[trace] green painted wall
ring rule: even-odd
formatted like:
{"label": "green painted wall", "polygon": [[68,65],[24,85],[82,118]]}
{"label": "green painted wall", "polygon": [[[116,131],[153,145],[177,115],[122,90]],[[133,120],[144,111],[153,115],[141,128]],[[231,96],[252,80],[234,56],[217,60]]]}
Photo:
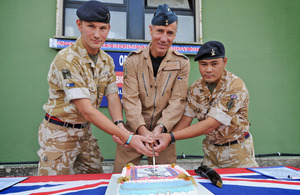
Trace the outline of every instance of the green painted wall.
{"label": "green painted wall", "polygon": [[[249,117],[252,123],[251,130],[254,138],[256,154],[273,153],[277,152],[286,153],[300,153],[300,130],[298,126],[299,119],[300,97],[299,87],[300,81],[300,67],[297,58],[300,47],[300,29],[299,20],[300,0],[225,0],[203,0],[203,41],[214,40],[220,40],[225,44],[228,61],[227,68],[243,79],[248,87],[250,94],[250,110]],[[55,35],[55,22],[56,0],[41,1],[37,0],[1,0],[0,5],[0,35],[1,39],[0,50],[0,101],[0,162],[18,162],[39,161],[36,152],[39,148],[37,140],[38,127],[44,116],[42,106],[47,100],[48,95],[47,74],[49,66],[57,51],[48,47],[49,39]],[[101,150],[106,159],[113,159],[115,154],[115,145],[110,136],[94,127],[93,132],[98,139]],[[177,155],[184,153],[188,155],[202,155],[201,137],[177,142]],[[190,83],[200,77],[197,64],[191,59],[191,66]],[[102,112],[108,115],[107,108],[100,108]]]}

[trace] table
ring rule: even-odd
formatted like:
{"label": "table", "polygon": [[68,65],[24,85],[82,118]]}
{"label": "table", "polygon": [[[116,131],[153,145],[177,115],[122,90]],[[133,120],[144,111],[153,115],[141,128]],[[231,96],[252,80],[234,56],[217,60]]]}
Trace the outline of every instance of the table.
{"label": "table", "polygon": [[[66,194],[79,195],[86,194],[91,195],[95,194],[100,195],[104,195],[112,175],[110,172],[105,174],[96,174],[74,175],[50,176],[31,176],[27,179],[11,187],[0,192],[0,194],[18,195],[27,194],[37,195],[48,194]],[[228,168],[224,169],[214,169],[221,175],[223,182],[223,188],[219,188],[211,184],[210,180],[204,178],[196,175],[193,170],[188,170],[189,173],[194,176],[195,180],[204,186],[214,194],[240,194],[271,194],[273,195],[278,194],[282,195],[283,194],[300,194],[300,179],[294,180],[278,180],[267,177],[251,171],[245,168]],[[299,168],[288,167],[296,170],[300,170]]]}

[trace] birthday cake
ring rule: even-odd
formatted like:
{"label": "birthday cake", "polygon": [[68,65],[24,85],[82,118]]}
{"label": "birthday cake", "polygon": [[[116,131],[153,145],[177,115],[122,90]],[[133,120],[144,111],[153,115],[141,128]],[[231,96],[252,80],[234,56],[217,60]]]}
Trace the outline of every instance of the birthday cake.
{"label": "birthday cake", "polygon": [[174,164],[170,165],[156,165],[154,168],[152,165],[140,166],[134,166],[133,164],[129,164],[123,168],[121,176],[118,180],[118,190],[117,188],[118,195],[166,195],[197,195],[197,190],[195,182],[193,177],[182,168],[179,166]]}

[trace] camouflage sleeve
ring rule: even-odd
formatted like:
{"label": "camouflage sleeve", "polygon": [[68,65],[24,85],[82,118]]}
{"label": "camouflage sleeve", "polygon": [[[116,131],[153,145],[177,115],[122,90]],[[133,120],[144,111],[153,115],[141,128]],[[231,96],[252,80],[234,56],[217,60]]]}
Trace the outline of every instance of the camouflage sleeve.
{"label": "camouflage sleeve", "polygon": [[84,81],[79,73],[79,71],[76,66],[72,65],[67,60],[63,59],[59,59],[52,64],[51,67],[52,70],[50,75],[48,75],[48,80],[58,87],[57,88],[56,90],[63,90],[65,93],[65,102],[69,102],[74,99],[86,98],[90,98],[90,95],[89,88]]}
{"label": "camouflage sleeve", "polygon": [[210,116],[214,118],[226,126],[229,125],[233,117],[238,114],[239,110],[243,108],[248,107],[249,96],[248,95],[248,91],[244,83],[241,79],[237,78],[228,84],[227,89],[223,93],[221,97],[214,102],[208,114],[208,116]]}
{"label": "camouflage sleeve", "polygon": [[195,97],[193,93],[195,86],[194,82],[189,88],[187,93],[187,97],[186,101],[187,101],[185,108],[184,115],[190,117],[195,118],[196,116],[196,110],[195,110],[197,102],[195,101],[193,97]]}

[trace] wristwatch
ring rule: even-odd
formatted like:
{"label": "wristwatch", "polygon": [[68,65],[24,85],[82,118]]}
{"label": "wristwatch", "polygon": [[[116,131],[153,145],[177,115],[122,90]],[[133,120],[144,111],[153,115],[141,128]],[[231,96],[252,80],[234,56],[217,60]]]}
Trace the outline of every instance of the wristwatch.
{"label": "wristwatch", "polygon": [[123,120],[118,120],[113,123],[116,125],[117,125],[121,123],[125,124],[124,123]]}
{"label": "wristwatch", "polygon": [[159,123],[157,123],[157,126],[160,126],[162,129],[162,133],[166,133],[167,131],[167,130],[163,124]]}
{"label": "wristwatch", "polygon": [[170,146],[171,144],[176,142],[175,138],[172,132],[169,132],[170,136],[171,136],[171,140],[169,144]]}

